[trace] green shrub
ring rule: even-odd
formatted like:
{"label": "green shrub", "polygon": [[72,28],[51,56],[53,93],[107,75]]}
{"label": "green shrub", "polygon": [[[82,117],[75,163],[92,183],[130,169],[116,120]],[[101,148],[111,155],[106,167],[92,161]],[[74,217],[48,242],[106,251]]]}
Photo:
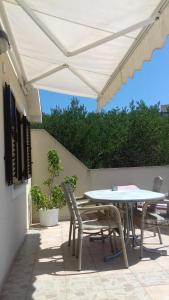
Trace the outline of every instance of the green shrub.
{"label": "green shrub", "polygon": [[[62,110],[57,107],[51,111],[51,114],[43,114],[43,122],[41,127],[45,129],[68,149],[73,154],[89,168],[131,167],[136,166],[163,165],[169,164],[169,117],[160,115],[159,103],[149,107],[142,101],[135,103],[132,101],[128,108],[120,109],[116,108],[106,112],[103,110],[99,113],[91,112],[87,112],[84,106],[80,105],[75,97],[68,108]],[[34,124],[35,128],[40,126]]]}
{"label": "green shrub", "polygon": [[[47,193],[43,192],[41,188],[38,186],[33,186],[31,190],[31,192],[32,200],[37,209],[45,209],[60,208],[65,204],[64,195],[61,186],[55,183],[56,178],[60,173],[63,169],[61,162],[57,153],[56,150],[49,150],[48,153],[48,169],[49,175],[47,179],[45,180],[43,184],[48,187],[47,188]],[[65,181],[66,183],[70,183],[73,189],[74,190],[75,190],[77,182],[77,178],[74,174],[74,176],[67,176],[65,177]]]}

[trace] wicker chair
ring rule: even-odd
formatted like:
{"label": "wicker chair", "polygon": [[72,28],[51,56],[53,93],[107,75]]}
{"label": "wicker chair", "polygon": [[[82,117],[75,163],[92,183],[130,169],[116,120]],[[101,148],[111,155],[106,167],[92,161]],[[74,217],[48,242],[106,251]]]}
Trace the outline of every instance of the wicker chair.
{"label": "wicker chair", "polygon": [[[73,230],[73,242],[72,255],[75,255],[75,229],[76,229],[74,225],[73,227],[73,219],[71,218],[70,222],[69,233],[69,237],[68,246],[72,245],[71,244],[71,240],[72,232]],[[77,205],[80,207],[87,206],[85,205],[90,205],[91,203],[91,201],[90,200],[85,198],[84,196],[79,196],[81,197],[76,197]]]}
{"label": "wicker chair", "polygon": [[128,269],[128,262],[125,244],[124,241],[123,232],[120,215],[119,210],[115,206],[111,205],[104,205],[80,207],[77,204],[77,202],[70,185],[63,183],[62,182],[62,186],[66,199],[68,199],[69,203],[68,205],[71,211],[71,215],[73,222],[74,229],[78,229],[78,233],[77,246],[76,255],[78,258],[78,270],[81,270],[82,246],[83,236],[85,232],[90,235],[96,232],[101,231],[107,231],[110,238],[111,243],[111,233],[113,229],[118,229],[120,238],[121,239],[122,249],[125,265]]}
{"label": "wicker chair", "polygon": [[[68,244],[69,248],[71,246],[71,242],[72,234],[73,232],[72,254],[74,257],[75,253],[75,233],[77,226],[77,221],[73,209],[72,211],[72,206],[69,199],[69,195],[67,193],[65,189],[65,185],[62,183],[61,185],[64,192],[64,196],[69,209],[70,217],[69,233]],[[76,199],[77,205],[83,207],[81,206],[89,205],[90,203],[89,199],[87,199],[83,196],[79,197],[76,197]]]}
{"label": "wicker chair", "polygon": [[[162,244],[161,232],[160,231],[160,226],[169,225],[169,220],[167,212],[167,201],[166,203],[165,200],[158,203],[144,203],[142,208],[140,209],[135,210],[134,215],[134,224],[141,229],[141,233],[140,252],[140,258],[144,257],[143,256],[143,249],[144,229],[146,228],[150,229],[154,229],[154,233],[155,232],[157,231],[159,238],[160,244]],[[163,179],[159,176],[154,178],[153,191],[158,192],[160,192],[163,181]],[[164,210],[162,214],[158,208],[160,203],[164,204],[163,205],[166,209]]]}
{"label": "wicker chair", "polygon": [[[76,229],[78,229],[78,224],[76,216],[72,207],[72,203],[70,199],[70,195],[68,193],[66,189],[66,187],[64,183],[61,184],[61,185],[64,192],[64,196],[69,209],[70,217],[69,234],[68,245],[70,248],[71,242],[71,236],[72,238],[72,254],[74,257],[75,253],[75,243]],[[76,197],[76,201],[78,208],[85,207],[88,205],[95,205],[91,201],[83,196],[79,197]],[[103,243],[104,241],[104,237],[103,232],[102,230],[96,233],[97,234],[101,234]],[[72,231],[73,233],[73,238],[72,235]]]}

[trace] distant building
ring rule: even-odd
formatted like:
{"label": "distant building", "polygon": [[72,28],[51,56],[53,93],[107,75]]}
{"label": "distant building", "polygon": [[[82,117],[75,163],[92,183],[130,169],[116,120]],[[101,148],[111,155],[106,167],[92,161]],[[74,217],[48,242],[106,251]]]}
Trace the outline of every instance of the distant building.
{"label": "distant building", "polygon": [[169,104],[165,104],[167,105],[162,105],[160,106],[160,110],[161,114],[165,116],[169,116]]}

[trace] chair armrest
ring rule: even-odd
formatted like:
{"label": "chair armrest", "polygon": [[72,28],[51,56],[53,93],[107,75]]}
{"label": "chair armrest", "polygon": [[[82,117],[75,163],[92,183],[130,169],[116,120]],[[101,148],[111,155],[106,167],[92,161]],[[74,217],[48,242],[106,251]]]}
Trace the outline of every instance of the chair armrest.
{"label": "chair armrest", "polygon": [[103,209],[101,210],[108,210],[113,208],[116,206],[110,205],[95,205],[97,206],[92,206],[82,207],[78,207],[79,210],[87,210],[85,209],[89,210],[94,211]]}
{"label": "chair armrest", "polygon": [[159,204],[167,204],[167,202],[169,202],[169,200],[167,201],[166,199],[162,199],[164,200],[152,201],[149,203],[150,202],[146,202],[143,204],[142,211],[142,222],[144,221],[144,217],[145,218],[147,213],[151,213],[155,211],[154,210],[157,206]]}
{"label": "chair armrest", "polygon": [[[83,199],[85,200],[81,200],[77,201],[77,204],[78,208],[89,205],[91,205],[91,201],[90,201],[86,199],[87,200]],[[92,202],[92,204],[93,204],[93,203]]]}
{"label": "chair armrest", "polygon": [[94,206],[78,207],[78,208],[81,214],[84,214],[90,212],[104,210],[109,211],[116,214],[117,218],[118,218],[118,222],[121,223],[121,218],[119,210],[116,206],[110,204],[108,205],[102,205]]}
{"label": "chair armrest", "polygon": [[78,200],[89,199],[87,198],[83,195],[77,197],[75,197],[77,201]]}
{"label": "chair armrest", "polygon": [[159,203],[164,203],[168,200],[169,202],[169,199],[164,198],[164,199],[156,201],[152,201],[148,202],[150,201],[143,203],[143,206],[147,205],[146,206],[154,205],[154,206],[158,204]]}

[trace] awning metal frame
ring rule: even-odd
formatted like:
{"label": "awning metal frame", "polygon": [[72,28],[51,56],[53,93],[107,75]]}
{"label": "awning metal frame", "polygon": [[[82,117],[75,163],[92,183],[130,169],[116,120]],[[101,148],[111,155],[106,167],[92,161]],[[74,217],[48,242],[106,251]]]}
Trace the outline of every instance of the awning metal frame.
{"label": "awning metal frame", "polygon": [[108,36],[97,41],[80,48],[73,51],[68,51],[64,46],[52,33],[38,17],[30,7],[26,4],[24,0],[15,0],[26,13],[36,24],[50,40],[66,57],[71,57],[77,55],[94,48],[105,43],[113,40],[119,37],[123,36],[136,30],[142,27],[144,27],[151,24],[155,22],[158,17],[159,19],[159,15],[158,13],[155,15],[143,21],[139,22],[120,31],[115,33],[113,33]]}
{"label": "awning metal frame", "polygon": [[[155,22],[159,17],[158,13],[151,17],[143,21],[128,27],[118,32],[111,34],[104,38],[85,46],[80,48],[73,51],[68,51],[56,37],[52,33],[38,17],[34,12],[24,0],[16,0],[17,3],[25,12],[36,24],[41,30],[59,50],[67,57],[74,56],[94,48],[107,42],[115,39],[121,36],[125,36],[125,35],[134,31],[142,27],[145,27]],[[96,98],[99,94],[99,91],[83,76],[73,67],[67,64],[63,64],[51,70],[49,70],[32,79],[28,81],[23,67],[22,62],[20,59],[19,54],[16,43],[12,34],[9,22],[2,3],[1,1],[0,8],[2,5],[2,15],[7,32],[9,33],[9,37],[11,41],[16,58],[18,64],[24,79],[26,85],[34,83],[59,71],[65,68],[67,68],[93,91],[96,93]]]}
{"label": "awning metal frame", "polygon": [[[159,19],[160,13],[158,9],[154,12],[152,16],[144,20],[126,28],[115,33],[106,32],[110,34],[104,38],[103,38],[73,51],[68,51],[58,38],[54,36],[52,32],[46,26],[24,0],[15,0],[16,2],[33,21],[40,29],[59,50],[63,53],[65,57],[72,57],[104,44],[108,42],[123,36],[130,38],[130,37],[126,35],[140,28],[143,28],[143,31],[150,26],[157,20]],[[17,73],[18,75],[24,79],[20,81],[23,83],[21,84],[27,87],[32,84],[37,82],[42,79],[62,70],[66,68],[76,76],[93,91],[96,93],[97,101],[99,106],[99,99],[102,95],[105,89],[109,84],[110,80],[114,76],[116,72],[114,72],[100,93],[84,76],[82,76],[76,68],[67,64],[62,64],[35,77],[30,80],[28,80],[20,57],[16,42],[12,32],[4,6],[2,2],[7,0],[2,0],[4,1],[0,1],[0,14],[2,19],[3,25],[8,34],[10,42],[12,46],[13,52],[11,50],[9,53],[11,60],[12,60]],[[93,28],[97,30],[101,30],[98,28]],[[120,64],[120,67],[123,62],[123,60]],[[164,3],[169,1],[165,0]],[[84,24],[78,24],[84,26]]]}
{"label": "awning metal frame", "polygon": [[26,85],[34,83],[55,73],[61,71],[59,70],[68,69],[77,77],[90,88],[96,93],[97,96],[99,92],[84,76],[83,76],[73,67],[67,64],[63,64],[61,65],[56,67],[46,72],[41,74],[38,76],[34,78],[29,81],[26,82]]}

